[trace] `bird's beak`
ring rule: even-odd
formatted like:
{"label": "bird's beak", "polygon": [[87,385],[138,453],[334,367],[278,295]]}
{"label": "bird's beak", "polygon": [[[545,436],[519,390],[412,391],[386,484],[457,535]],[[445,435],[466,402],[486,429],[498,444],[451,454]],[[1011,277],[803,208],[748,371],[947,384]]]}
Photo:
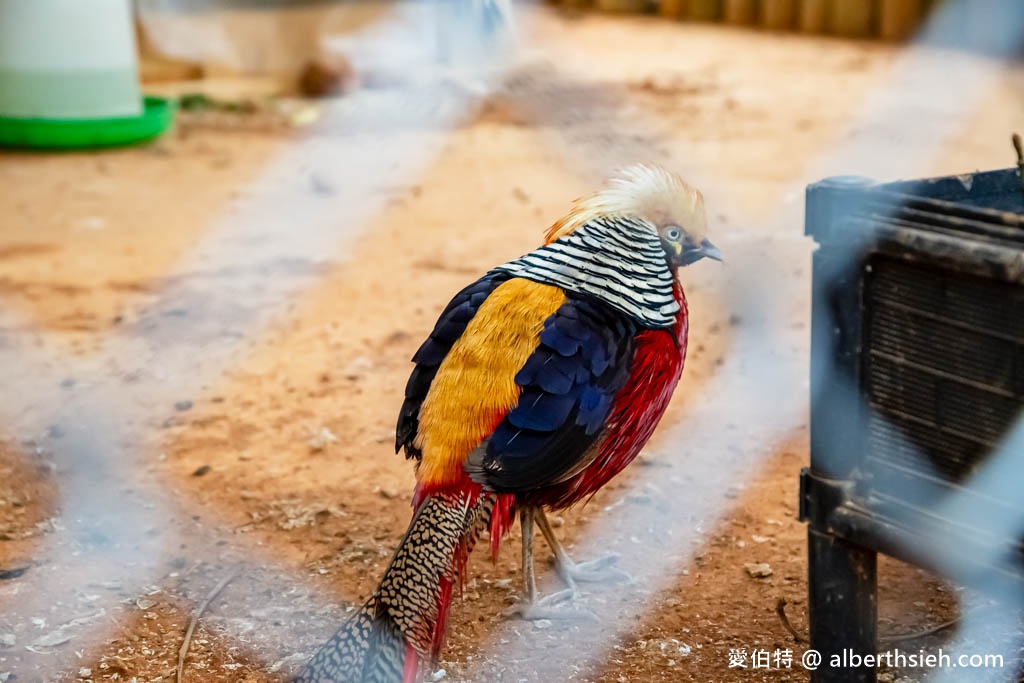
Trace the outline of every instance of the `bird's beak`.
{"label": "bird's beak", "polygon": [[719,249],[713,244],[709,240],[705,239],[702,243],[700,249],[704,257],[720,262],[723,262],[723,258]]}
{"label": "bird's beak", "polygon": [[681,259],[684,265],[689,265],[703,258],[708,258],[722,263],[723,259],[720,250],[708,240],[704,239],[700,245],[685,249],[681,255]]}

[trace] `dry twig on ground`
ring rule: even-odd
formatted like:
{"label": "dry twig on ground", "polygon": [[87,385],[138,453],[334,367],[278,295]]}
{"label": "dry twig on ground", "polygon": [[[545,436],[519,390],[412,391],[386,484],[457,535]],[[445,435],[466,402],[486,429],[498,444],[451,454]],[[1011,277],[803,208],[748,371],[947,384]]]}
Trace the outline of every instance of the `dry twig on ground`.
{"label": "dry twig on ground", "polygon": [[220,593],[237,575],[238,571],[236,570],[228,574],[213,588],[193,614],[188,625],[185,635],[184,640],[179,652],[176,674],[176,683],[183,683],[184,679],[184,664],[191,642],[192,636],[199,619],[212,602]]}

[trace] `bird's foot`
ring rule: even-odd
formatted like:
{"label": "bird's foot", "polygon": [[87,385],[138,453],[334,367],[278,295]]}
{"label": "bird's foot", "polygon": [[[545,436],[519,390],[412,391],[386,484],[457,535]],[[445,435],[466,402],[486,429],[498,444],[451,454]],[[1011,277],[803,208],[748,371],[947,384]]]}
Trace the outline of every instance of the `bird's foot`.
{"label": "bird's foot", "polygon": [[576,563],[566,556],[552,558],[556,570],[564,582],[573,589],[576,582],[609,582],[620,581],[630,583],[634,580],[628,573],[614,566],[619,559],[619,555],[612,553],[591,561]]}
{"label": "bird's foot", "polygon": [[503,615],[508,618],[517,617],[528,621],[543,620],[593,620],[597,618],[595,614],[589,610],[579,607],[576,602],[579,596],[575,589],[570,588],[554,593],[533,601],[524,599],[504,611]]}

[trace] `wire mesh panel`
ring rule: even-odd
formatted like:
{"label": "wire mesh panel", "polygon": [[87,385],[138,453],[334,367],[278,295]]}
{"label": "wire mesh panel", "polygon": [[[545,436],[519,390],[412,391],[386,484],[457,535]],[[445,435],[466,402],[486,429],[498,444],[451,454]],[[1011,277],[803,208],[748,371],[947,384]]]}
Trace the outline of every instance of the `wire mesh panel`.
{"label": "wire mesh panel", "polygon": [[959,483],[1002,440],[1024,403],[1024,287],[968,276],[882,257],[872,260],[865,288],[865,389],[872,411],[868,423],[868,458],[872,470],[881,473],[890,468],[903,468],[912,473]]}

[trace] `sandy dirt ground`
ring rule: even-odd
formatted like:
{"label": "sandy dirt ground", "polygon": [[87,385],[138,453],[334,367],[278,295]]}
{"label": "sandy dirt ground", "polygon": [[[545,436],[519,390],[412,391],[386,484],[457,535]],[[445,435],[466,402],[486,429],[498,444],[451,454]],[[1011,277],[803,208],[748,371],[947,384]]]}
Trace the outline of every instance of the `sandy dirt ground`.
{"label": "sandy dirt ground", "polygon": [[[451,295],[491,267],[535,247],[543,229],[609,169],[622,161],[657,160],[690,175],[707,190],[712,236],[724,251],[748,254],[733,265],[698,264],[682,274],[692,311],[691,346],[683,382],[659,434],[634,466],[584,506],[555,520],[571,549],[599,525],[629,538],[632,558],[672,554],[656,588],[642,581],[584,589],[584,602],[600,619],[626,619],[601,652],[589,652],[588,627],[571,622],[521,622],[500,615],[519,591],[518,529],[507,539],[496,563],[476,552],[467,586],[453,606],[449,642],[433,680],[728,681],[807,679],[801,668],[729,669],[730,648],[803,651],[775,612],[780,599],[797,634],[807,633],[805,529],[797,519],[797,474],[808,461],[807,391],[810,244],[802,235],[802,188],[826,157],[837,144],[857,144],[856,114],[899,57],[896,47],[630,18],[531,16],[538,55],[462,118],[431,111],[428,125],[352,131],[331,127],[259,126],[238,118],[182,117],[176,130],[155,144],[121,151],[53,155],[0,152],[0,348],[6,372],[26,382],[4,386],[0,459],[0,681],[172,681],[190,616],[218,588],[198,621],[183,668],[189,681],[283,681],[372,589],[408,523],[413,471],[393,450],[393,428],[412,354]],[[784,292],[781,344],[770,356],[793,379],[786,398],[798,415],[766,444],[762,424],[734,423],[733,451],[708,454],[678,427],[716,391],[717,376],[749,319],[723,290],[757,274],[757,257],[765,263],[764,290]],[[920,175],[1010,166],[1009,131],[1024,115],[1017,77],[996,86]],[[928,629],[956,615],[960,592],[911,567],[881,562],[880,632],[890,635]],[[244,237],[249,222],[288,237],[313,220],[324,226],[318,252],[256,264],[204,261],[204,241],[240,230],[243,255],[259,252],[261,237]],[[617,517],[630,508],[658,509],[669,502],[701,501],[716,514],[682,520],[697,540],[680,549],[658,528],[616,529]],[[96,470],[72,443],[104,408],[110,444],[123,458]],[[243,322],[201,311],[228,290],[256,302]],[[173,345],[167,357],[150,351],[193,324],[214,332],[202,342]],[[365,188],[357,176],[377,148],[400,152]],[[714,485],[687,464],[703,454],[718,464]],[[748,562],[769,563],[772,575],[754,579],[744,568]],[[658,486],[633,487],[639,474],[654,472]],[[68,511],[108,511],[112,518],[82,519]],[[69,475],[84,475],[88,491],[67,487]],[[542,567],[545,590],[558,585]],[[933,648],[942,636],[913,643]]]}

